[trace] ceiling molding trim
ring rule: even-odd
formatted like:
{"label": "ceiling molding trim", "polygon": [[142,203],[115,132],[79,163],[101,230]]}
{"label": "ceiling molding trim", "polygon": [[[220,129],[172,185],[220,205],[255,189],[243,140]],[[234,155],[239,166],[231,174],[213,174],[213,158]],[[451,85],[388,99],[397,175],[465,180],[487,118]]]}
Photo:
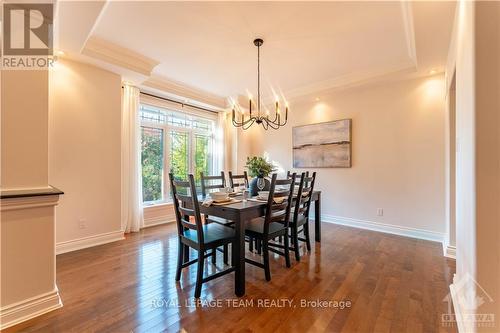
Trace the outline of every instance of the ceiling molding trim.
{"label": "ceiling molding trim", "polygon": [[[341,88],[349,88],[375,82],[379,80],[383,80],[387,77],[395,74],[415,72],[416,68],[413,62],[409,63],[405,63],[393,65],[379,70],[369,71],[364,71],[348,74],[308,85],[295,89],[283,92],[288,101],[319,92]],[[267,105],[273,102],[273,96],[266,96],[263,100],[263,104]]]}
{"label": "ceiling molding trim", "polygon": [[88,39],[82,51],[82,54],[97,59],[134,71],[147,76],[150,76],[152,71],[159,63],[158,61],[151,59],[133,51],[93,36]]}
{"label": "ceiling molding trim", "polygon": [[226,108],[226,98],[214,94],[209,92],[192,87],[158,76],[152,76],[142,83],[142,86],[155,89],[169,96],[188,102],[205,106],[218,111]]}
{"label": "ceiling molding trim", "polygon": [[407,44],[408,55],[413,62],[415,67],[417,67],[417,58],[415,37],[415,33],[413,15],[412,6],[411,2],[407,1],[401,1],[401,5],[403,22],[405,33],[406,44]]}
{"label": "ceiling molding trim", "polygon": [[87,43],[92,36],[105,11],[108,6],[109,2],[108,0],[104,0],[103,2],[102,0],[102,6],[94,22],[94,23],[90,29],[86,39],[85,40],[80,50],[80,53],[83,53],[84,50],[87,44]]}

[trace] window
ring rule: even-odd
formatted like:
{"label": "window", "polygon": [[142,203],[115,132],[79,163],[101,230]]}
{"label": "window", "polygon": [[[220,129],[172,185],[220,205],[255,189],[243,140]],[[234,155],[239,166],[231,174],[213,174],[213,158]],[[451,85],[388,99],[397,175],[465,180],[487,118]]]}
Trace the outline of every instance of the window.
{"label": "window", "polygon": [[170,201],[170,190],[168,173],[172,172],[176,178],[187,179],[189,173],[194,173],[198,188],[200,185],[199,180],[201,171],[208,175],[214,173],[213,143],[214,139],[215,119],[194,115],[187,114],[142,103],[140,107],[142,154],[142,166],[143,200],[147,205]]}
{"label": "window", "polygon": [[141,131],[142,151],[141,157],[142,163],[143,196],[143,201],[148,202],[163,201],[164,167],[164,155],[163,148],[164,144],[163,135],[163,129],[149,127],[143,126]]}

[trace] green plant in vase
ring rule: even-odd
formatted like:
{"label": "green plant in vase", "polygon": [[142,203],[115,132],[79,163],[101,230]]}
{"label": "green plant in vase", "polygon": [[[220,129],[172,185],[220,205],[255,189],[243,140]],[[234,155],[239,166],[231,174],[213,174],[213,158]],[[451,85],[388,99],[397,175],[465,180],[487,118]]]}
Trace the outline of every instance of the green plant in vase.
{"label": "green plant in vase", "polygon": [[270,186],[270,183],[268,179],[266,179],[272,172],[276,170],[274,166],[269,162],[265,158],[257,156],[247,157],[246,167],[248,170],[249,175],[253,178],[249,185],[251,195],[254,196],[258,194],[258,191],[268,190]]}

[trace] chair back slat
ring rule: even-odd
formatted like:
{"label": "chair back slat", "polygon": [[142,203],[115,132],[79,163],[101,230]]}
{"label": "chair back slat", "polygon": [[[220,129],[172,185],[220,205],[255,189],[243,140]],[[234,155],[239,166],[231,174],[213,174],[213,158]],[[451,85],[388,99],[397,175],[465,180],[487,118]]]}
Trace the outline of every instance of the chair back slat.
{"label": "chair back slat", "polygon": [[193,209],[183,208],[185,207],[179,206],[179,210],[182,216],[195,216],[195,213]]}
{"label": "chair back slat", "polygon": [[246,171],[244,171],[244,173],[239,175],[235,175],[230,171],[229,170],[229,175],[230,187],[234,188],[233,189],[241,185],[242,184],[244,184],[247,189],[249,185],[248,176],[248,175]]}
{"label": "chair back slat", "polygon": [[287,209],[289,202],[288,204],[288,200],[284,200],[283,202],[279,203],[274,203],[271,208],[273,212],[274,211],[283,211]]}
{"label": "chair back slat", "polygon": [[286,213],[281,214],[276,216],[272,216],[270,219],[270,222],[284,222],[285,216],[286,218]]}
{"label": "chair back slat", "polygon": [[282,190],[278,191],[276,191],[274,192],[274,196],[275,200],[277,198],[285,198],[289,196],[290,192],[289,190]]}
{"label": "chair back slat", "polygon": [[183,201],[184,202],[189,201],[191,200],[191,196],[190,195],[186,195],[178,193],[176,193],[176,196],[177,200]]}
{"label": "chair back slat", "polygon": [[[179,237],[183,237],[186,229],[196,230],[197,234],[197,238],[200,243],[203,243],[204,239],[203,231],[203,227],[197,195],[194,176],[190,173],[188,181],[183,181],[175,180],[173,175],[171,172],[169,175],[171,186],[172,196],[174,203],[174,207],[178,232]],[[185,195],[178,192],[186,193]]]}
{"label": "chair back slat", "polygon": [[312,199],[312,195],[314,190],[314,186],[316,174],[314,171],[312,175],[313,176],[309,177],[309,172],[303,172],[300,178],[298,192],[297,190],[295,201],[293,216],[293,221],[296,223],[298,220],[300,214],[308,218]]}
{"label": "chair back slat", "polygon": [[174,185],[178,187],[189,188],[189,181],[183,181],[175,180],[174,178],[173,183]]}
{"label": "chair back slat", "polygon": [[183,227],[188,228],[186,229],[197,230],[197,226],[194,223],[188,222],[184,220],[181,221]]}
{"label": "chair back slat", "polygon": [[[200,174],[200,178],[202,195],[205,196],[207,195],[207,190],[225,188],[226,186],[225,176],[223,171],[221,171],[221,174],[216,176],[214,175],[210,176],[206,176],[202,171]],[[220,181],[215,184],[211,183],[208,182],[213,181],[218,181],[216,180]]]}
{"label": "chair back slat", "polygon": [[[295,183],[295,174],[294,174],[286,179],[281,180],[277,180],[277,174],[273,174],[272,176],[265,216],[264,231],[265,234],[269,232],[269,224],[277,222],[283,223],[286,228],[288,228],[288,224],[293,196],[293,190]],[[275,190],[277,185],[283,188],[279,190]]]}

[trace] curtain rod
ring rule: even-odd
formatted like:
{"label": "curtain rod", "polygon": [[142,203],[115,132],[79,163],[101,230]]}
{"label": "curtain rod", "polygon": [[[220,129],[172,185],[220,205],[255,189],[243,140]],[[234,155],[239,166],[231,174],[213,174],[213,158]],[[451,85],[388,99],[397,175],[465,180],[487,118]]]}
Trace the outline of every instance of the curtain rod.
{"label": "curtain rod", "polygon": [[186,106],[197,109],[201,110],[218,114],[218,112],[216,111],[205,108],[187,103],[181,102],[180,101],[164,97],[159,96],[141,91],[140,94],[141,94],[155,98],[171,102],[179,104],[183,107]]}

